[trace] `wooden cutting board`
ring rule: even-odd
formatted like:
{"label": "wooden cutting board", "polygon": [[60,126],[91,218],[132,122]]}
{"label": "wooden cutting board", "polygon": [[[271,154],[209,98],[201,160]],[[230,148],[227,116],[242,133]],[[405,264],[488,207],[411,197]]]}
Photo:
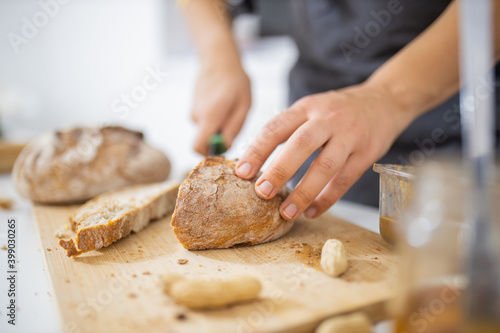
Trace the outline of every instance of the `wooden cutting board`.
{"label": "wooden cutting board", "polygon": [[[219,250],[187,251],[177,242],[169,224],[171,216],[155,222],[139,233],[131,235],[105,249],[88,253],[74,259],[68,258],[54,235],[77,207],[73,206],[50,206],[34,205],[34,216],[45,254],[46,264],[61,316],[65,332],[236,332],[311,332],[323,318],[363,308],[377,313],[395,293],[397,259],[387,244],[377,234],[327,214],[316,220],[301,219],[297,221],[291,232],[279,240],[262,245]],[[202,311],[191,311],[175,304],[161,291],[160,276],[165,273],[174,273],[193,278],[209,279],[214,278],[224,279],[238,275],[250,275],[259,279],[264,286],[258,301],[234,306],[220,310]],[[346,244],[349,262],[348,270],[339,278],[332,278],[321,271],[319,265],[322,244],[329,238],[338,238]],[[188,264],[180,265],[178,259],[188,259]]]}
{"label": "wooden cutting board", "polygon": [[25,146],[25,144],[21,144],[8,142],[0,140],[0,173],[7,172],[11,171],[17,157]]}

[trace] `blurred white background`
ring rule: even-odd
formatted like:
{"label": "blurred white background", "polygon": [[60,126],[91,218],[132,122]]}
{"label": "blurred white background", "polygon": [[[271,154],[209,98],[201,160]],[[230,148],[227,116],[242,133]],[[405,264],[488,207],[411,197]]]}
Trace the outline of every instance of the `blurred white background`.
{"label": "blurred white background", "polygon": [[[173,176],[179,178],[202,158],[192,151],[192,145],[196,128],[188,116],[199,62],[174,0],[1,0],[0,5],[0,114],[0,124],[4,137],[12,141],[25,141],[45,130],[74,125],[122,124],[145,132],[147,140],[167,153],[173,162]],[[287,37],[258,38],[258,19],[251,15],[241,15],[234,23],[235,34],[239,42],[245,67],[252,80],[253,94],[253,106],[245,126],[229,154],[232,158],[238,156],[267,120],[286,107],[287,83],[288,72],[296,57],[295,47]],[[156,88],[147,91],[142,88],[143,82],[152,70],[164,73]],[[134,107],[124,107],[123,94],[134,92],[141,98],[131,102]]]}

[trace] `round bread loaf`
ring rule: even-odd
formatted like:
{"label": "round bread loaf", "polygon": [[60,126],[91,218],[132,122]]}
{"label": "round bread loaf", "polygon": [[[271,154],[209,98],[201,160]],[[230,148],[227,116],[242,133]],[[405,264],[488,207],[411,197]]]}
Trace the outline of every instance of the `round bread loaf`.
{"label": "round bread loaf", "polygon": [[171,223],[175,234],[180,243],[187,249],[192,250],[219,248],[225,248],[258,244],[274,240],[286,234],[293,227],[293,221],[287,221],[280,216],[279,207],[289,193],[285,187],[273,198],[269,200],[264,200],[257,195],[254,188],[257,177],[250,180],[244,180],[235,175],[235,162],[221,157],[206,157],[189,175],[180,187],[175,209]]}
{"label": "round bread loaf", "polygon": [[47,203],[73,203],[85,201],[102,193],[130,185],[163,181],[168,177],[170,170],[170,163],[167,157],[160,151],[148,145],[144,142],[142,133],[119,127],[103,127],[101,128],[73,128],[65,130],[47,133],[30,143],[21,153],[16,161],[13,171],[13,176],[16,188],[22,196],[36,202]]}

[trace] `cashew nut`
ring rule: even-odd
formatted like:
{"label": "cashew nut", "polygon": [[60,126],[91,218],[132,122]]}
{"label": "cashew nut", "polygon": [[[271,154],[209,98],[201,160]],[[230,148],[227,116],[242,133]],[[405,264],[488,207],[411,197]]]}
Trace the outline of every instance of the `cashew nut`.
{"label": "cashew nut", "polygon": [[329,275],[336,277],[344,273],[348,266],[348,264],[345,247],[342,242],[336,239],[328,239],[325,243],[322,249],[321,258],[320,264],[324,272]]}
{"label": "cashew nut", "polygon": [[163,276],[164,287],[164,291],[178,303],[192,309],[203,309],[223,307],[232,304],[250,301],[256,299],[261,289],[261,285],[259,281],[252,277],[239,277],[229,280],[222,281],[198,280],[191,280],[176,276]]}
{"label": "cashew nut", "polygon": [[314,333],[368,333],[372,332],[370,320],[366,316],[366,315],[360,312],[328,319],[322,322],[318,327]]}

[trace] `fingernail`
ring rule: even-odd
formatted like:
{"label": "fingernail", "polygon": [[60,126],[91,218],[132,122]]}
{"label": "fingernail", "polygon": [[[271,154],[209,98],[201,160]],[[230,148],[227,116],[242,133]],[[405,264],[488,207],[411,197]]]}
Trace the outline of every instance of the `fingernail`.
{"label": "fingernail", "polygon": [[250,176],[251,168],[252,168],[250,164],[247,162],[237,168],[237,172],[239,176],[244,177],[248,177]]}
{"label": "fingernail", "polygon": [[263,182],[258,186],[257,187],[258,192],[264,197],[266,198],[270,196],[271,192],[272,192],[274,187],[273,186],[269,181],[266,180]]}
{"label": "fingernail", "polygon": [[292,203],[285,208],[283,212],[286,217],[290,219],[291,219],[294,217],[298,210],[296,205]]}
{"label": "fingernail", "polygon": [[315,216],[317,213],[317,209],[313,207],[311,207],[307,209],[305,213],[306,216],[311,218]]}

